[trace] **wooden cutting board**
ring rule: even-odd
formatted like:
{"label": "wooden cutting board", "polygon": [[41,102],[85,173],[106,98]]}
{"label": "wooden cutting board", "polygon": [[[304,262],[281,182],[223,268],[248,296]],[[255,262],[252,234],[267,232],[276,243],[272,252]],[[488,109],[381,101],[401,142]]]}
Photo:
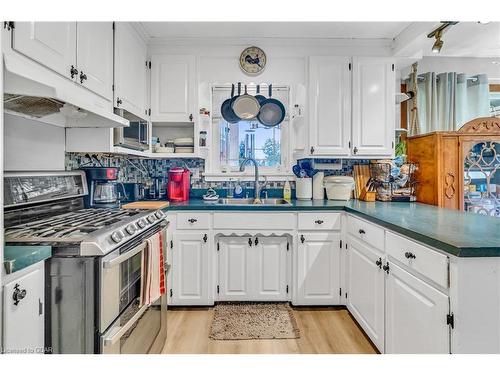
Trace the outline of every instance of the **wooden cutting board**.
{"label": "wooden cutting board", "polygon": [[138,202],[133,202],[122,205],[122,208],[127,209],[145,209],[152,210],[165,208],[169,206],[169,202],[167,201],[136,201]]}

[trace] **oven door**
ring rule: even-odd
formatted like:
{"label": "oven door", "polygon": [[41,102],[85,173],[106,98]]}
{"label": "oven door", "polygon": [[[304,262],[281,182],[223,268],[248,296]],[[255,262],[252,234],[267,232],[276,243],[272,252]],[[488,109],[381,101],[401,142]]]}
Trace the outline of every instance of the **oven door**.
{"label": "oven door", "polygon": [[[132,302],[119,317],[100,337],[100,352],[103,354],[137,354],[160,353],[166,338],[166,330],[161,326],[165,324],[166,310],[166,304],[163,296],[157,301],[149,306],[139,307],[139,298]],[[159,333],[165,331],[164,336]]]}

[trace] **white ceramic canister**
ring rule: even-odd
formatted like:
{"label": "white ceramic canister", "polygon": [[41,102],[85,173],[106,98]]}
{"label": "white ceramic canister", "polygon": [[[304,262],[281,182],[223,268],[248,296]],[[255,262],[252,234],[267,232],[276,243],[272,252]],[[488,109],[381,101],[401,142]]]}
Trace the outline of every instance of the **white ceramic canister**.
{"label": "white ceramic canister", "polygon": [[297,178],[296,181],[296,198],[299,200],[310,200],[312,197],[312,179],[310,178]]}
{"label": "white ceramic canister", "polygon": [[324,200],[325,193],[324,182],[324,172],[316,172],[316,173],[313,177],[313,199],[316,200]]}

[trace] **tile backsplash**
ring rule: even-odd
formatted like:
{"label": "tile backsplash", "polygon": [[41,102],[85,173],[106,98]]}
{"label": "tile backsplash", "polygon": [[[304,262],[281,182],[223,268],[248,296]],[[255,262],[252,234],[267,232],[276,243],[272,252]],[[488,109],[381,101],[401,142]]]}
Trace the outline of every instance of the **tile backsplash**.
{"label": "tile backsplash", "polygon": [[[70,170],[77,169],[83,166],[112,166],[120,168],[119,175],[119,180],[123,182],[131,182],[142,183],[151,178],[166,177],[171,167],[186,166],[193,172],[191,180],[192,189],[206,189],[210,187],[217,189],[222,189],[228,186],[228,181],[209,182],[205,180],[202,174],[204,170],[205,163],[203,159],[198,158],[188,159],[142,159],[131,156],[124,156],[118,155],[112,156],[96,154],[97,160],[91,159],[84,154],[72,153],[66,153],[65,162],[66,170]],[[333,170],[325,170],[325,175],[352,175],[353,166],[357,164],[368,164],[371,160],[349,159],[315,159],[315,163],[334,163],[342,165],[341,169]],[[284,181],[269,181],[267,187],[271,189],[276,188],[283,188]],[[243,188],[253,188],[253,182],[242,182]],[[294,186],[293,180],[291,183],[293,190]]]}

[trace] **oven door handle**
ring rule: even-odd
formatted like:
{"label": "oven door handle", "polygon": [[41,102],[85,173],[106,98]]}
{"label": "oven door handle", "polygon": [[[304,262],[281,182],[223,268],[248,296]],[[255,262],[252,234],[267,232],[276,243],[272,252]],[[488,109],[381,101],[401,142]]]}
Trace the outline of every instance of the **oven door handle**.
{"label": "oven door handle", "polygon": [[104,261],[103,264],[103,268],[112,268],[129,259],[137,254],[141,252],[146,248],[147,244],[148,243],[144,242],[135,248],[125,253],[121,254],[110,260]]}
{"label": "oven door handle", "polygon": [[138,321],[148,308],[148,306],[144,305],[139,309],[135,315],[122,326],[115,327],[111,328],[110,333],[109,331],[109,336],[107,335],[103,338],[103,342],[104,346],[112,346],[117,343],[118,340]]}

